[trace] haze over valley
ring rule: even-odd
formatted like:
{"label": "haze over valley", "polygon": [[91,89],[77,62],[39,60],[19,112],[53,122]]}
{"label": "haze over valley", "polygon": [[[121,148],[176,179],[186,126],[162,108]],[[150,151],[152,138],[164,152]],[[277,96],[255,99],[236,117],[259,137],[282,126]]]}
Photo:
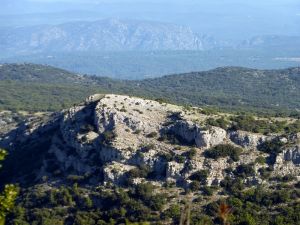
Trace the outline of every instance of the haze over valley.
{"label": "haze over valley", "polygon": [[236,0],[229,0],[225,2],[209,1],[189,1],[185,3],[178,1],[169,1],[160,2],[153,0],[147,0],[143,4],[136,1],[131,4],[126,1],[90,1],[84,4],[81,0],[75,1],[71,6],[67,6],[65,1],[20,0],[8,1],[4,0],[0,18],[0,62],[28,62],[42,64],[47,64],[80,73],[124,79],[141,79],[147,77],[155,77],[170,74],[212,69],[223,66],[238,66],[262,69],[272,69],[298,66],[300,57],[300,32],[298,28],[300,24],[300,7],[297,1],[289,0],[284,3],[274,0],[270,0],[266,2],[253,1],[242,4]]}

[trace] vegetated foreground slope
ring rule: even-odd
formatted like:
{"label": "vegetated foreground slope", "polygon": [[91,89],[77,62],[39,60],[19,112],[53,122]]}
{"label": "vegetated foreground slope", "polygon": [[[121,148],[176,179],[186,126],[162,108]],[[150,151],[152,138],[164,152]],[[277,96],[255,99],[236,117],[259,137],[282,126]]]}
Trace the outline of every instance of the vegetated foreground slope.
{"label": "vegetated foreground slope", "polygon": [[299,120],[293,119],[284,120],[259,118],[218,113],[208,115],[200,108],[189,108],[123,95],[98,95],[89,96],[85,101],[66,110],[49,115],[30,118],[15,129],[0,135],[0,147],[7,148],[10,153],[0,173],[0,181],[19,183],[21,190],[15,209],[7,218],[7,224],[122,224],[132,222],[150,222],[154,224],[179,224],[183,219],[191,224],[222,224],[226,221],[233,225],[253,224],[266,225],[281,224],[292,225],[299,224],[300,202],[300,185],[299,181],[300,167],[300,125]]}
{"label": "vegetated foreground slope", "polygon": [[[115,80],[107,78],[83,76],[72,74],[66,71],[50,67],[31,64],[5,64],[0,67],[0,74],[1,96],[0,107],[5,108],[16,109],[21,108],[31,110],[52,110],[63,108],[72,102],[77,102],[88,95],[96,92],[125,94],[153,98],[162,98],[175,103],[188,105],[189,104],[200,106],[212,106],[230,110],[244,110],[260,112],[274,111],[281,112],[285,111],[290,112],[299,110],[300,106],[300,68],[295,68],[276,70],[259,70],[234,67],[230,67],[220,68],[208,71],[166,76],[159,78],[136,81],[129,81]],[[58,103],[51,98],[60,99]],[[34,104],[45,101],[43,105]]]}

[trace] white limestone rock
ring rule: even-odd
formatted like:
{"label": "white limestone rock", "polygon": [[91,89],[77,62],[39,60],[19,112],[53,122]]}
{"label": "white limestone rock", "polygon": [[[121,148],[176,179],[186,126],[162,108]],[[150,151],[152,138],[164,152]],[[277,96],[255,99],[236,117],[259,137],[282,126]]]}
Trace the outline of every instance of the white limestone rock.
{"label": "white limestone rock", "polygon": [[112,163],[105,166],[103,170],[104,174],[104,182],[106,183],[110,182],[111,183],[119,185],[125,182],[127,177],[126,178],[126,173],[135,168],[134,166],[127,165],[120,163],[116,162],[112,162]]}
{"label": "white limestone rock", "polygon": [[175,124],[170,127],[169,127],[167,132],[171,132],[178,136],[179,136],[188,143],[195,143],[197,147],[202,148],[209,148],[214,146],[220,144],[225,141],[226,137],[226,132],[224,129],[217,127],[211,127],[207,130],[202,129],[200,126],[190,121],[180,120],[175,122]]}
{"label": "white limestone rock", "polygon": [[170,162],[168,162],[167,165],[166,177],[168,178],[175,179],[175,180],[182,179],[182,175],[181,171],[184,169],[184,165],[183,163],[179,163],[172,161]]}
{"label": "white limestone rock", "polygon": [[267,138],[267,136],[260,134],[256,134],[244,131],[243,131],[237,130],[239,131],[233,131],[229,132],[229,137],[232,142],[244,148],[251,149],[256,149],[258,145],[262,144]]}
{"label": "white limestone rock", "polygon": [[274,165],[274,173],[281,176],[290,175],[296,176],[300,176],[300,145],[296,145],[294,146],[286,147],[283,151],[283,152],[277,155],[275,164]]}
{"label": "white limestone rock", "polygon": [[217,127],[211,127],[207,130],[203,131],[198,131],[195,140],[197,147],[211,148],[222,143],[226,140],[226,132],[224,129]]}

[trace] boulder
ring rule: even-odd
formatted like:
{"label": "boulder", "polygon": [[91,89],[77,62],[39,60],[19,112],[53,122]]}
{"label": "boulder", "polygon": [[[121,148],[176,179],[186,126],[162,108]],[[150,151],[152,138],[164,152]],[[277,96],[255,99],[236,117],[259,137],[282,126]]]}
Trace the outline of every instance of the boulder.
{"label": "boulder", "polygon": [[197,146],[197,147],[210,148],[220,144],[224,142],[226,138],[226,132],[224,129],[217,127],[211,127],[207,130],[202,131],[199,128],[195,138],[195,142]]}

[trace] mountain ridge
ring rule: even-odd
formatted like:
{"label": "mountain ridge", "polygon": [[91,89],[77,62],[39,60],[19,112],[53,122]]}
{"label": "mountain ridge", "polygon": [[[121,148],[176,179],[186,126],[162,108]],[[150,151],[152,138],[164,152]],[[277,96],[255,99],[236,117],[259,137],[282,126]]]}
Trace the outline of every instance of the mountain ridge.
{"label": "mountain ridge", "polygon": [[[300,71],[298,67],[279,70],[261,70],[236,67],[219,68],[212,70],[182,74],[164,76],[160,78],[155,78],[135,81],[129,80],[119,80],[103,77],[73,74],[67,71],[58,69],[48,66],[29,64],[5,64],[0,67],[1,102],[0,107],[15,109],[21,106],[28,110],[37,107],[36,110],[50,109],[54,110],[61,109],[65,106],[57,106],[61,104],[64,105],[76,102],[83,98],[94,93],[111,93],[132,95],[154,99],[160,98],[177,104],[213,107],[221,108],[227,110],[245,110],[255,112],[295,112],[296,114],[300,107],[299,97],[300,79]],[[24,104],[23,102],[38,101],[40,104]],[[15,95],[11,96],[10,89],[14,89]],[[59,100],[51,102],[51,97]],[[21,79],[20,74],[25,75]],[[61,97],[60,101],[57,96]]]}
{"label": "mountain ridge", "polygon": [[[130,20],[110,19],[104,20],[71,22],[58,25],[41,25],[30,27],[10,29],[2,29],[0,49],[8,51],[15,51],[15,55],[18,53],[23,53],[61,51],[95,51],[99,50],[103,51],[112,50],[168,50],[203,50],[205,43],[215,43],[208,38],[199,35],[195,33],[188,27],[166,23]],[[9,47],[5,46],[9,44]]]}

